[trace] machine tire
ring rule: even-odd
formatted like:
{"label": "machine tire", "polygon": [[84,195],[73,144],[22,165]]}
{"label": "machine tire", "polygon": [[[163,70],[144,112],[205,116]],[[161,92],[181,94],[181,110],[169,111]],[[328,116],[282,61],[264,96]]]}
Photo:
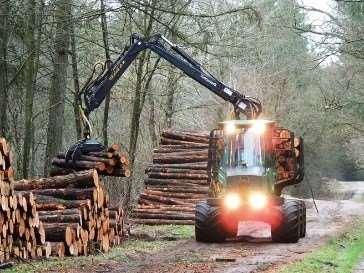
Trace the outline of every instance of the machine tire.
{"label": "machine tire", "polygon": [[300,203],[301,212],[300,221],[300,238],[304,238],[306,235],[306,207],[305,202],[301,200]]}
{"label": "machine tire", "polygon": [[301,205],[299,200],[287,200],[282,204],[281,211],[282,220],[280,225],[272,231],[272,241],[280,243],[296,243],[299,239],[301,234],[300,230],[301,226],[300,224],[301,214]]}
{"label": "machine tire", "polygon": [[224,242],[229,235],[223,227],[222,220],[222,215],[220,207],[211,206],[205,202],[196,204],[195,225],[195,235],[196,241],[203,242],[215,243]]}

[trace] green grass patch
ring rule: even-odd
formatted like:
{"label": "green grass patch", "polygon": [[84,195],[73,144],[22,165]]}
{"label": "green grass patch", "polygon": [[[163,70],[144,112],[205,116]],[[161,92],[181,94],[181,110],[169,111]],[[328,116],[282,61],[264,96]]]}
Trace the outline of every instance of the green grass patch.
{"label": "green grass patch", "polygon": [[[77,267],[80,271],[84,268],[101,263],[106,263],[109,261],[126,263],[129,267],[139,262],[135,259],[138,257],[142,257],[142,254],[149,254],[157,252],[177,244],[177,241],[163,240],[164,236],[172,236],[177,238],[178,240],[192,238],[194,235],[192,226],[165,225],[167,226],[138,226],[136,229],[137,232],[141,232],[155,236],[155,240],[131,239],[124,242],[119,246],[112,248],[110,252],[102,254],[76,257],[67,257],[62,259],[56,258],[45,260],[19,264],[12,268],[0,271],[4,273],[28,273],[45,272],[49,271],[54,272],[62,272],[68,269]],[[157,238],[162,238],[161,241]]]}
{"label": "green grass patch", "polygon": [[356,225],[355,229],[342,235],[338,238],[330,240],[328,244],[314,251],[302,260],[284,267],[277,273],[351,273],[356,267],[364,253],[364,223]]}

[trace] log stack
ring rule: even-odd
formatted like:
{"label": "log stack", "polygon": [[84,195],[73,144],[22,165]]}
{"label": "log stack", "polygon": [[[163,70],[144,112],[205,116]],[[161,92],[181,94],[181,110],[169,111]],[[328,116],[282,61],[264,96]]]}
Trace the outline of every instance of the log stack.
{"label": "log stack", "polygon": [[[24,202],[23,212],[26,207],[24,215],[29,223],[29,229],[28,233],[32,234],[31,225],[37,223],[42,232],[42,240],[48,242],[48,252],[53,255],[60,256],[69,255],[73,256],[86,255],[96,247],[103,251],[108,251],[111,245],[115,245],[121,243],[123,220],[121,216],[121,208],[116,208],[112,210],[108,209],[109,198],[104,186],[98,175],[97,171],[92,169],[83,171],[75,172],[67,175],[36,179],[15,181],[14,188],[19,201],[26,197],[27,202]],[[28,226],[23,233],[26,234]]]}
{"label": "log stack", "polygon": [[137,208],[132,211],[132,223],[152,225],[167,224],[194,224],[194,217],[195,206],[198,202],[206,199],[208,193],[207,170],[209,132],[205,131],[192,131],[164,130],[161,135],[160,146],[153,151],[153,163],[144,171],[147,175],[144,181],[145,185],[145,189],[140,195]]}
{"label": "log stack", "polygon": [[102,152],[90,152],[87,154],[83,154],[75,161],[70,160],[66,162],[66,153],[59,153],[56,157],[52,159],[52,164],[53,166],[51,172],[50,171],[51,176],[61,175],[65,175],[76,171],[92,169],[96,169],[100,175],[126,177],[130,176],[129,164],[129,160],[127,156],[120,152],[120,145],[116,144],[113,144],[106,150]]}
{"label": "log stack", "polygon": [[25,259],[41,257],[49,257],[51,249],[50,244],[46,243],[44,230],[42,225],[35,210],[29,204],[33,202],[32,195],[26,194],[22,195],[14,193],[14,171],[11,165],[11,151],[10,146],[4,138],[0,138],[0,228],[0,263],[8,260],[13,257]]}

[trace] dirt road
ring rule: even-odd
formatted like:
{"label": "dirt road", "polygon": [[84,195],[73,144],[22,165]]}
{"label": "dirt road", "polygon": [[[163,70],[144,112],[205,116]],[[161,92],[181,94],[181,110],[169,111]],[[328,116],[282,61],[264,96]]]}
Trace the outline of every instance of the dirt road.
{"label": "dirt road", "polygon": [[[311,201],[308,201],[307,230],[307,237],[301,240],[296,244],[274,244],[270,242],[270,238],[261,238],[255,239],[249,238],[240,238],[239,240],[222,244],[206,244],[198,243],[192,240],[185,241],[178,243],[175,247],[151,256],[143,257],[143,261],[135,268],[129,268],[128,272],[163,273],[171,272],[178,273],[182,272],[197,273],[201,272],[232,273],[267,272],[273,272],[279,265],[302,258],[307,253],[326,242],[329,238],[341,232],[346,228],[350,227],[353,219],[364,216],[364,204],[346,200],[344,201],[317,201],[319,215],[315,210]],[[110,272],[121,272],[120,268],[116,268]]]}
{"label": "dirt road", "polygon": [[355,219],[364,217],[364,203],[348,200],[341,201],[317,201],[319,214],[316,213],[311,201],[307,201],[307,237],[301,240],[296,244],[281,244],[271,243],[269,237],[251,238],[241,237],[237,240],[221,244],[207,244],[194,242],[194,238],[174,241],[171,246],[159,248],[156,252],[144,251],[138,251],[131,254],[125,253],[126,259],[115,258],[102,262],[96,262],[84,265],[81,271],[75,267],[61,272],[109,272],[114,273],[118,272],[143,273],[203,273],[207,272],[222,273],[240,273],[259,272],[272,273],[281,265],[301,258],[315,248],[323,244],[331,237],[349,228]]}

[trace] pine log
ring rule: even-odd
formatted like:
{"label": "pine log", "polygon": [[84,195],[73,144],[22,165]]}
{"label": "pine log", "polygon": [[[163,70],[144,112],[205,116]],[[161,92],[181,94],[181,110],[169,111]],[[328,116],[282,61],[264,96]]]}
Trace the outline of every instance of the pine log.
{"label": "pine log", "polygon": [[[116,161],[115,159],[111,158],[106,158],[97,156],[87,155],[80,155],[79,158],[81,160],[78,160],[75,162],[82,161],[88,162],[86,161],[93,162],[100,162],[106,164],[106,165],[115,166],[117,162]],[[57,158],[61,159],[65,159],[66,157],[67,156],[63,153],[59,153],[58,155],[57,153]]]}
{"label": "pine log", "polygon": [[14,189],[20,191],[24,191],[40,189],[63,188],[72,186],[75,187],[99,187],[99,180],[98,175],[96,170],[90,169],[92,170],[88,170],[77,172],[63,176],[57,176],[45,178],[28,180],[19,180],[14,183]]}
{"label": "pine log", "polygon": [[145,178],[144,183],[145,181],[145,185],[167,185],[171,184],[178,185],[196,185],[194,186],[200,185],[204,185],[204,186],[208,185],[207,180],[207,179],[200,180],[182,179],[163,179],[149,178]]}
{"label": "pine log", "polygon": [[36,195],[48,196],[65,199],[68,200],[78,200],[91,199],[92,201],[93,197],[94,191],[97,191],[97,188],[76,189],[72,188],[63,188],[61,189],[48,189],[32,190],[32,193]]}
{"label": "pine log", "polygon": [[185,193],[173,193],[160,191],[150,190],[146,189],[148,190],[144,190],[144,193],[154,195],[166,197],[169,197],[179,199],[202,199],[206,198],[206,194]]}
{"label": "pine log", "polygon": [[131,219],[130,222],[135,224],[154,225],[194,225],[195,221],[193,220],[175,220],[157,219]]}
{"label": "pine log", "polygon": [[91,210],[91,202],[89,199],[83,200],[65,200],[63,199],[40,195],[35,195],[36,201],[36,206],[37,210],[41,211],[42,210],[57,210],[70,209],[83,207],[87,207]]}
{"label": "pine log", "polygon": [[197,155],[191,154],[182,154],[172,153],[170,154],[157,154],[153,156],[153,163],[158,164],[175,164],[188,163],[205,162],[209,159],[207,154],[195,154]]}
{"label": "pine log", "polygon": [[160,196],[153,195],[142,193],[140,194],[140,198],[148,200],[155,201],[166,204],[173,205],[186,205],[186,202],[183,202],[172,198],[168,198]]}
{"label": "pine log", "polygon": [[75,236],[74,231],[78,229],[80,224],[76,223],[44,223],[43,225],[45,232],[46,237],[46,241],[55,242],[64,242],[69,246],[72,242]]}
{"label": "pine log", "polygon": [[148,172],[148,177],[152,178],[165,179],[181,179],[186,180],[184,179],[199,180],[206,180],[208,179],[208,175],[206,174],[186,173],[172,173],[154,172],[150,172],[149,174]]}
{"label": "pine log", "polygon": [[166,192],[185,193],[193,193],[206,194],[209,192],[209,188],[207,187],[200,186],[192,187],[174,186],[172,187],[166,186],[168,187],[149,186],[147,186],[147,189],[152,190]]}
{"label": "pine log", "polygon": [[201,136],[196,135],[186,134],[181,132],[169,130],[164,130],[161,135],[166,138],[170,139],[179,140],[190,142],[199,143],[209,143],[209,139],[208,136],[204,136],[200,135]]}
{"label": "pine log", "polygon": [[58,167],[73,169],[82,170],[95,169],[99,171],[103,171],[107,169],[106,168],[105,164],[101,162],[97,162],[85,161],[78,160],[74,162],[70,161],[68,162],[67,163],[65,159],[56,158],[53,158],[51,162],[52,164]]}
{"label": "pine log", "polygon": [[207,170],[207,162],[199,162],[197,163],[180,163],[175,164],[171,163],[172,164],[154,164],[149,166],[149,168],[166,168],[183,169],[202,170]]}
{"label": "pine log", "polygon": [[195,219],[195,215],[194,214],[172,213],[163,212],[163,213],[156,214],[158,213],[132,213],[131,217],[132,216],[135,219],[160,219],[179,220],[193,220]]}
{"label": "pine log", "polygon": [[40,221],[44,222],[45,223],[61,223],[59,222],[68,223],[82,223],[81,216],[78,212],[78,214],[69,214],[65,215],[53,214],[52,210],[51,212],[50,210],[50,214],[46,215],[39,216]]}
{"label": "pine log", "polygon": [[198,174],[207,174],[207,171],[205,170],[186,169],[171,168],[163,167],[159,168],[155,167],[152,166],[145,169],[145,173],[157,172],[164,173],[181,173]]}
{"label": "pine log", "polygon": [[51,248],[51,255],[53,256],[64,257],[65,255],[65,246],[64,242],[49,242],[49,244]]}
{"label": "pine log", "polygon": [[208,144],[202,143],[198,143],[187,141],[178,140],[164,137],[161,137],[161,139],[160,143],[163,145],[184,145],[192,147],[190,148],[199,147],[204,148],[208,148]]}

